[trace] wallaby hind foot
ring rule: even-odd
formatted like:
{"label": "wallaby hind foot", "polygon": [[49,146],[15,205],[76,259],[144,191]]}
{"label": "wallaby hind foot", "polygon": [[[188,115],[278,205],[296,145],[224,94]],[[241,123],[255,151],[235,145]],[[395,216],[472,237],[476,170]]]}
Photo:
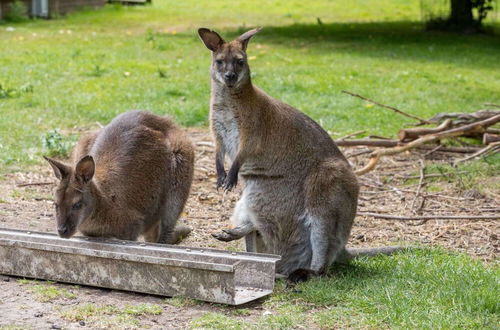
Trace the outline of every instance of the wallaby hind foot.
{"label": "wallaby hind foot", "polygon": [[[371,257],[379,255],[391,255],[397,252],[406,251],[412,249],[411,247],[397,246],[391,246],[387,247],[365,248],[347,248],[342,251],[334,262],[344,264],[355,258],[364,256]],[[292,284],[306,281],[314,277],[320,276],[324,274],[324,272],[319,272],[309,269],[298,269],[290,274],[287,279],[288,282]]]}
{"label": "wallaby hind foot", "polygon": [[308,269],[298,269],[293,272],[287,277],[287,281],[289,284],[293,284],[307,281],[313,277],[321,276],[320,275],[320,273],[316,272],[316,271]]}
{"label": "wallaby hind foot", "polygon": [[217,233],[213,233],[212,236],[218,240],[227,242],[235,240],[240,239],[253,232],[255,229],[252,224],[253,223],[248,222],[244,224],[230,229],[223,229],[221,232]]}

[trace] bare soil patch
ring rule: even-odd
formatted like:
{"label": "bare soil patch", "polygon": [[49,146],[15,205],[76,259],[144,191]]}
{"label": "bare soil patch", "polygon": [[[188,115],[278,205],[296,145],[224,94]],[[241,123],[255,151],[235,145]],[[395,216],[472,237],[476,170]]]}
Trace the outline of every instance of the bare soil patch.
{"label": "bare soil patch", "polygon": [[[71,329],[84,327],[79,321],[64,316],[67,311],[91,303],[101,306],[112,305],[119,309],[136,304],[158,304],[164,309],[160,315],[147,314],[135,316],[139,323],[126,323],[128,319],[115,321],[110,315],[103,316],[105,321],[97,321],[91,318],[85,320],[87,326],[93,328],[119,327],[186,328],[192,319],[211,311],[221,311],[223,307],[210,304],[188,302],[132,293],[58,284],[53,284],[54,287],[74,293],[74,297],[60,296],[42,303],[33,288],[34,283],[22,284],[15,278],[3,276],[0,280],[0,325],[16,325],[36,329],[50,328],[54,325]],[[360,178],[362,189],[358,211],[401,215],[430,214],[465,215],[496,215],[500,210],[500,196],[498,191],[458,190],[452,182],[439,182],[439,191],[426,191],[425,185],[417,196],[420,159],[425,159],[425,163],[446,162],[449,155],[437,151],[424,157],[425,152],[400,155],[382,160],[376,170]],[[377,246],[401,244],[437,245],[463,252],[487,261],[497,260],[500,250],[498,221],[455,220],[403,221],[385,220],[358,216],[354,225],[349,246]],[[235,191],[226,194],[215,189],[214,149],[210,135],[206,129],[189,129],[190,135],[196,145],[196,168],[192,190],[182,221],[192,227],[193,231],[181,245],[243,250],[242,242],[222,243],[212,238],[209,234],[231,225],[229,218],[241,191],[241,186]],[[0,227],[51,232],[55,230],[52,194],[56,181],[48,165],[30,171],[10,174],[0,181]],[[363,148],[351,148],[343,150],[357,169],[367,163],[366,154],[357,156]],[[252,304],[246,319],[262,315],[264,307],[258,302]],[[45,182],[49,184],[17,186],[21,184]],[[498,176],[486,180],[499,180]],[[418,177],[408,181],[409,176]]]}

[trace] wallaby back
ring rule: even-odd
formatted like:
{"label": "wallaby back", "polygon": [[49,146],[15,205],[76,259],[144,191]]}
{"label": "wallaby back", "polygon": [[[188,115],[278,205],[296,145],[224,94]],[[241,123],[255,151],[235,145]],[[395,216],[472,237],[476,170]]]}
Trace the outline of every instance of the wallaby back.
{"label": "wallaby back", "polygon": [[81,139],[75,148],[72,157],[73,166],[60,166],[53,160],[49,160],[55,172],[59,172],[61,180],[56,192],[58,229],[61,236],[70,237],[78,228],[84,235],[136,240],[141,233],[148,241],[168,240],[170,244],[175,240],[174,227],[187,199],[192,180],[194,156],[193,148],[187,137],[170,119],[142,111],[130,111],[116,117],[111,123],[98,132]]}

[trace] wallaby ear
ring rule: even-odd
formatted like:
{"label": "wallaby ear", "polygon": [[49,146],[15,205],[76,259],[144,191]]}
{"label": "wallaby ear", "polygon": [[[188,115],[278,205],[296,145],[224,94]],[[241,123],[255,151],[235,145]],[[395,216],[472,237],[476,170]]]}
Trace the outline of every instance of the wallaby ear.
{"label": "wallaby ear", "polygon": [[70,167],[67,165],[54,159],[44,156],[43,157],[51,166],[57,179],[61,180],[67,176],[70,172]]}
{"label": "wallaby ear", "polygon": [[246,51],[248,43],[251,38],[252,37],[262,29],[262,28],[259,27],[246,32],[239,36],[236,40],[237,40],[241,43],[242,47],[243,50]]}
{"label": "wallaby ear", "polygon": [[88,155],[84,157],[77,163],[75,170],[75,176],[78,182],[83,184],[87,183],[93,178],[95,170],[95,163],[93,157],[89,155]]}
{"label": "wallaby ear", "polygon": [[200,28],[199,30],[198,28],[198,33],[201,39],[204,43],[206,47],[210,50],[214,52],[218,50],[225,42],[223,38],[217,33],[214,31],[210,30],[206,28]]}

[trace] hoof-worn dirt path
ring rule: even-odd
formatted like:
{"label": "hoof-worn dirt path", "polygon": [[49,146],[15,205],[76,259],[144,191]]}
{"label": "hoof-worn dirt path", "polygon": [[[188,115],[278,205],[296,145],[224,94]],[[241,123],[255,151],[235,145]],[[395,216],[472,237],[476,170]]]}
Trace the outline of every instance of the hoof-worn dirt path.
{"label": "hoof-worn dirt path", "polygon": [[[69,329],[94,328],[187,328],[191,320],[208,312],[229,310],[225,307],[176,298],[170,299],[146,295],[93,288],[22,280],[12,277],[1,276],[0,281],[0,326],[17,326],[36,329],[65,328]],[[424,186],[416,199],[418,180],[410,177],[419,174],[419,159],[425,159],[426,164],[445,161],[449,155],[436,152],[426,156],[416,153],[383,160],[376,171],[360,178],[362,189],[359,205],[359,212],[389,213],[394,215],[433,214],[475,215],[482,214],[495,215],[500,211],[500,197],[497,191],[458,190],[452,182],[440,182],[439,192],[427,192]],[[375,246],[418,243],[424,245],[438,245],[467,253],[484,260],[496,260],[500,251],[498,234],[500,229],[497,221],[446,220],[418,221],[399,221],[374,219],[370,217],[357,217],[350,240],[349,246]],[[193,232],[181,244],[195,247],[211,247],[227,249],[242,249],[241,242],[221,243],[212,238],[209,234],[231,225],[229,219],[233,207],[241,191],[241,186],[233,192],[225,194],[215,189],[214,151],[210,135],[206,129],[189,129],[190,135],[196,145],[196,168],[192,190],[182,220],[193,228]],[[54,213],[52,201],[52,191],[56,183],[49,166],[41,166],[30,171],[10,174],[0,181],[0,227],[50,232],[54,231]],[[361,167],[366,161],[365,155],[357,156],[363,149],[352,148],[343,150],[355,167]],[[252,303],[244,318],[254,318],[266,312],[261,303]],[[498,176],[486,180],[499,180]]]}

